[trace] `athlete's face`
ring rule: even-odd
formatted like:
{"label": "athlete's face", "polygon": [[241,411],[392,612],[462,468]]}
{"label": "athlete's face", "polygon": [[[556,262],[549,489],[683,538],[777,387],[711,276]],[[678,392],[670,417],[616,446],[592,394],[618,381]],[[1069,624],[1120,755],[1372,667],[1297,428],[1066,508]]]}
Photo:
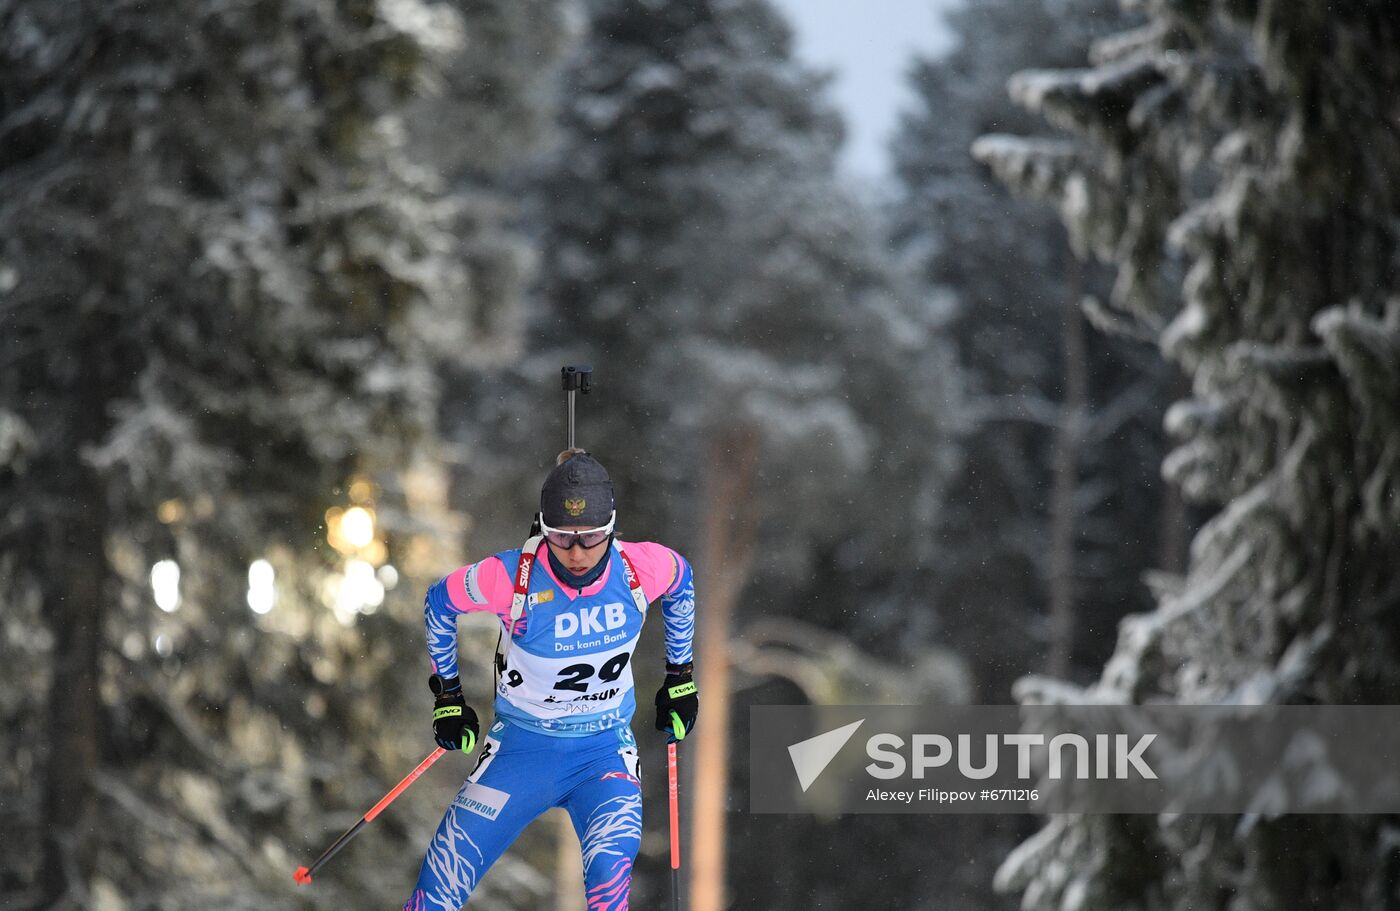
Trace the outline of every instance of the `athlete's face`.
{"label": "athlete's face", "polygon": [[[586,548],[576,539],[571,547],[566,550],[546,539],[551,552],[570,572],[579,575],[583,574],[594,568],[607,552],[607,538],[590,548]],[[573,525],[571,526],[558,526],[559,531],[589,531],[593,526]]]}

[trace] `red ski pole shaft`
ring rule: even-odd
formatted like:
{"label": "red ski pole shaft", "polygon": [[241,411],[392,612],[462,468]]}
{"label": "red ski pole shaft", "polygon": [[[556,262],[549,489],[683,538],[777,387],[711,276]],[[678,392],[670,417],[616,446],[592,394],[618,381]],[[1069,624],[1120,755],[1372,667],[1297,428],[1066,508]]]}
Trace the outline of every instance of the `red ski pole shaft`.
{"label": "red ski pole shaft", "polygon": [[365,814],[359,821],[342,835],[309,867],[299,867],[294,874],[294,878],[298,884],[308,884],[323,865],[348,843],[385,808],[391,803],[447,751],[440,747],[429,755]]}
{"label": "red ski pole shaft", "polygon": [[668,744],[668,780],[670,837],[673,909],[679,911],[680,906],[679,889],[680,848],[679,819],[679,805],[677,747],[677,743],[673,741]]}

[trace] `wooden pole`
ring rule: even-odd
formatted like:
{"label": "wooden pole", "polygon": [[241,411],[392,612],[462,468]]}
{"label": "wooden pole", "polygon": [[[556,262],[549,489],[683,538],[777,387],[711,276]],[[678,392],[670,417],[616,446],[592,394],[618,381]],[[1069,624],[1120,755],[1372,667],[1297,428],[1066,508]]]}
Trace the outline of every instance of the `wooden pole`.
{"label": "wooden pole", "polygon": [[755,512],[752,491],[752,479],[759,441],[753,428],[741,425],[721,429],[712,439],[707,458],[702,577],[697,587],[697,682],[701,685],[702,721],[697,728],[693,749],[692,821],[690,911],[719,911],[725,904],[726,809],[728,800],[730,758],[728,754],[731,704],[731,671],[728,656],[736,603],[746,581],[752,558]]}

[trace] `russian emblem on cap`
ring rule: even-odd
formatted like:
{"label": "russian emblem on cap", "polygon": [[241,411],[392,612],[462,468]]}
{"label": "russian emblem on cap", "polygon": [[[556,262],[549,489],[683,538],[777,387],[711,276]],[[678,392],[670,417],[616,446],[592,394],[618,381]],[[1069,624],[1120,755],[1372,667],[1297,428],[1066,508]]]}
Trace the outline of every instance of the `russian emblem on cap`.
{"label": "russian emblem on cap", "polygon": [[571,516],[576,517],[580,516],[584,511],[586,504],[586,500],[582,498],[571,498],[565,500],[563,505],[565,509]]}

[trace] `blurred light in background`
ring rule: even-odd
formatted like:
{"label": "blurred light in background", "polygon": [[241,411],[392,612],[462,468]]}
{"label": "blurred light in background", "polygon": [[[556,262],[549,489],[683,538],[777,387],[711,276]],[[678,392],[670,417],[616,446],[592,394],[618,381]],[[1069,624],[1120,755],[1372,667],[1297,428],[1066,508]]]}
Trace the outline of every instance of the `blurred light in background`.
{"label": "blurred light in background", "polygon": [[180,571],[178,564],[172,560],[161,560],[151,568],[150,580],[155,602],[160,609],[166,612],[174,612],[180,605],[179,587]]}
{"label": "blurred light in background", "polygon": [[144,656],[146,645],[145,639],[138,633],[134,631],[130,631],[123,637],[121,649],[124,656],[131,660],[138,660]]}
{"label": "blurred light in background", "polygon": [[374,518],[372,513],[363,507],[355,506],[345,511],[341,517],[340,530],[341,534],[349,545],[357,549],[366,547],[374,540]]}
{"label": "blurred light in background", "polygon": [[157,518],[164,524],[172,524],[183,520],[185,516],[185,505],[178,499],[168,499],[160,504],[157,510]]}
{"label": "blurred light in background", "polygon": [[[384,603],[386,591],[395,587],[400,579],[397,569],[387,563],[388,554],[387,545],[377,525],[373,502],[376,488],[368,478],[357,478],[350,484],[348,492],[352,505],[330,507],[325,514],[327,540],[345,559],[340,571],[326,576],[321,583],[321,600],[344,626],[352,626],[358,615],[374,613]],[[250,599],[252,579],[250,570]]]}
{"label": "blurred light in background", "polygon": [[266,614],[270,612],[275,602],[275,590],[274,586],[275,574],[273,567],[267,560],[259,559],[250,564],[248,575],[248,586],[247,601],[249,606],[255,613]]}
{"label": "blurred light in background", "polygon": [[339,552],[349,557],[365,560],[377,566],[387,560],[387,549],[384,541],[379,537],[375,514],[372,507],[356,505],[347,508],[335,507],[328,509],[325,515],[328,542]]}
{"label": "blurred light in background", "polygon": [[330,576],[323,590],[323,598],[333,610],[337,619],[345,626],[353,625],[358,614],[374,614],[384,601],[386,586],[377,578],[373,565],[364,560],[352,559],[346,562],[343,574]]}

